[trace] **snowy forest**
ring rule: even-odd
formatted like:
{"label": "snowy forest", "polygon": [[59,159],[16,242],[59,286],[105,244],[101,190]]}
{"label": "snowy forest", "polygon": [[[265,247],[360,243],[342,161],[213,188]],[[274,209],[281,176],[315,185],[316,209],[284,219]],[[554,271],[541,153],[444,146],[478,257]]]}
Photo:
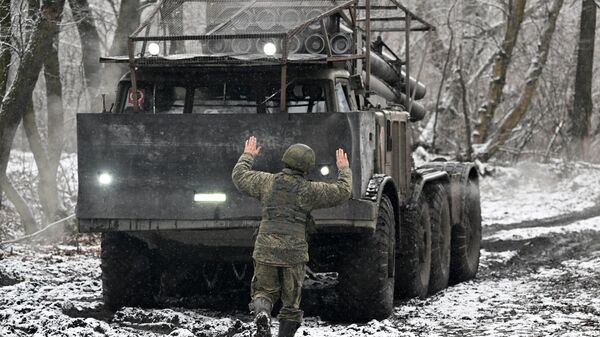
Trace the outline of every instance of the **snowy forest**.
{"label": "snowy forest", "polygon": [[[320,319],[315,301],[307,301],[305,322],[301,329],[305,336],[552,335],[593,336],[600,328],[600,176],[600,36],[597,32],[600,0],[403,0],[402,4],[435,26],[435,30],[414,35],[410,42],[411,73],[427,86],[427,95],[421,102],[428,112],[424,120],[410,124],[414,162],[418,163],[438,158],[475,163],[480,176],[482,231],[482,246],[478,276],[474,280],[454,286],[428,298],[397,301],[390,319],[357,324],[339,324]],[[155,8],[158,0],[0,0],[0,163],[0,336],[250,336],[253,322],[244,308],[206,309],[195,303],[163,304],[161,309],[125,308],[113,314],[103,308],[100,269],[100,234],[80,234],[75,216],[78,195],[77,156],[77,113],[96,113],[113,108],[119,79],[129,70],[127,64],[99,63],[102,56],[127,56],[129,36]],[[385,32],[380,36],[405,60],[404,42]]]}

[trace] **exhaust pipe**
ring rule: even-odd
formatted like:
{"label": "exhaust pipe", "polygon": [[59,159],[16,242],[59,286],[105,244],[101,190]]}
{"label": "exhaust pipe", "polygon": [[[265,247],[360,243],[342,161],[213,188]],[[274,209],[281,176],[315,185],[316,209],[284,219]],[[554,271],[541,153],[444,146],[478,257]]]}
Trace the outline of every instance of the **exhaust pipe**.
{"label": "exhaust pipe", "polygon": [[208,41],[207,46],[209,53],[214,54],[218,54],[226,52],[231,46],[230,45],[231,42],[227,40],[223,39],[214,39]]}
{"label": "exhaust pipe", "polygon": [[346,54],[350,52],[352,47],[352,37],[345,33],[337,33],[330,38],[330,42],[332,53],[338,55],[342,54]]}
{"label": "exhaust pipe", "polygon": [[302,24],[301,13],[295,10],[291,9],[286,9],[284,10],[283,10],[280,16],[280,21],[284,27],[295,27],[301,24],[301,22]]}
{"label": "exhaust pipe", "polygon": [[[406,92],[406,74],[404,70],[398,71],[397,67],[393,66],[381,56],[375,52],[371,51],[371,73],[394,87],[399,87],[404,92]],[[425,85],[412,77],[410,77],[410,94],[414,95],[415,101],[424,98],[427,92]]]}
{"label": "exhaust pipe", "polygon": [[277,18],[278,13],[272,9],[262,8],[257,11],[255,20],[260,28],[264,30],[269,30],[273,28],[277,23]]}
{"label": "exhaust pipe", "polygon": [[293,38],[288,39],[288,54],[293,54],[298,53],[300,52],[302,47],[302,43],[298,37],[296,36],[291,37]]}
{"label": "exhaust pipe", "polygon": [[307,51],[312,54],[322,54],[326,46],[325,38],[320,34],[312,34],[305,40],[304,44]]}
{"label": "exhaust pipe", "polygon": [[[370,78],[370,87],[380,96],[391,102],[403,105],[410,114],[411,121],[418,121],[422,120],[425,116],[427,112],[423,105],[413,100],[411,104],[410,111],[408,111],[408,100],[405,94],[399,91],[395,88],[391,86],[381,79],[377,77],[372,75]],[[363,73],[363,76],[366,76],[366,73]]]}
{"label": "exhaust pipe", "polygon": [[236,30],[243,31],[247,30],[252,20],[250,14],[246,12],[243,12],[238,15],[233,21],[233,25]]}
{"label": "exhaust pipe", "polygon": [[[319,17],[322,13],[322,11],[318,9],[310,9],[305,12],[304,18],[307,20],[310,18]],[[319,31],[321,28],[320,22],[317,21],[308,26],[308,29],[314,31]]]}
{"label": "exhaust pipe", "polygon": [[[398,87],[405,92],[406,88],[405,80],[406,76],[406,72],[401,68],[400,70],[390,63],[394,58],[386,53],[379,54],[371,49],[371,70],[372,74],[380,78],[391,86],[394,87]],[[409,93],[417,100],[424,98],[427,92],[426,86],[411,76],[409,80],[411,92]],[[345,25],[341,24],[340,29],[348,34],[352,34],[353,30]]]}
{"label": "exhaust pipe", "polygon": [[234,53],[241,54],[247,54],[252,50],[253,44],[251,40],[249,39],[236,39],[232,41],[232,50]]}

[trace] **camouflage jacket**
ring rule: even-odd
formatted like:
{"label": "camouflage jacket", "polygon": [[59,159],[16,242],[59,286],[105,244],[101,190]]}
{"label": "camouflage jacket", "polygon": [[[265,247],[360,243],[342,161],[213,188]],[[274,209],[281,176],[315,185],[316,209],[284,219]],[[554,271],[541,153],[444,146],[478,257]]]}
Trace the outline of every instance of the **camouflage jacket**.
{"label": "camouflage jacket", "polygon": [[351,170],[347,168],[340,171],[337,183],[313,182],[308,180],[299,172],[288,169],[276,174],[251,170],[254,160],[251,154],[243,153],[233,170],[232,175],[233,182],[240,192],[260,200],[263,216],[255,243],[253,258],[260,263],[278,266],[287,266],[308,262],[308,246],[305,232],[310,211],[314,209],[333,207],[349,199],[351,193],[352,179]]}

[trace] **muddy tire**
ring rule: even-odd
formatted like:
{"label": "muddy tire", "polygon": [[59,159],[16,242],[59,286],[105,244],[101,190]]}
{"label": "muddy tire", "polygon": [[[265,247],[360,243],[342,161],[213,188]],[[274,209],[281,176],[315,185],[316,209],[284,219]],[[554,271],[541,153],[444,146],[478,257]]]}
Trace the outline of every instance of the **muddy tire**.
{"label": "muddy tire", "polygon": [[463,203],[462,208],[462,222],[452,227],[452,232],[450,281],[454,284],[474,278],[478,270],[480,253],[481,239],[481,216],[479,187],[476,180],[469,179],[466,187],[462,192],[462,198]]}
{"label": "muddy tire", "polygon": [[424,298],[428,295],[430,277],[431,263],[431,230],[429,205],[423,193],[421,193],[414,207],[407,211],[403,225],[401,229],[399,252],[396,259],[396,273],[395,292],[398,298],[408,298],[417,297]]}
{"label": "muddy tire", "polygon": [[429,286],[429,294],[434,294],[448,286],[450,271],[451,241],[451,221],[449,201],[447,190],[443,184],[437,183],[427,185],[424,191],[429,207],[431,230],[431,272]]}
{"label": "muddy tire", "polygon": [[104,233],[102,237],[101,256],[101,265],[104,303],[109,310],[117,310],[124,306],[137,306],[148,307],[155,304],[154,296],[159,292],[159,278],[154,267],[155,259],[145,243],[140,240],[123,233]]}
{"label": "muddy tire", "polygon": [[393,311],[395,265],[394,261],[395,249],[395,221],[393,208],[388,196],[383,196],[380,202],[378,217],[375,233],[371,236],[358,239],[347,252],[339,269],[338,276],[339,283],[336,290],[340,304],[336,306],[339,312],[333,314],[334,319],[346,321],[365,322],[374,319],[380,320],[389,317]]}

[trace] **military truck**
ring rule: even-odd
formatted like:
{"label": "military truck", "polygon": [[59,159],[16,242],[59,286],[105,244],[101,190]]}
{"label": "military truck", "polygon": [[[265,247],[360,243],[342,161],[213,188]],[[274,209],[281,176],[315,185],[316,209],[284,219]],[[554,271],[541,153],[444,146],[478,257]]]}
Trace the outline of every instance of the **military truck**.
{"label": "military truck", "polygon": [[[438,160],[415,167],[412,157],[411,123],[422,119],[427,112],[420,102],[427,90],[413,71],[410,58],[411,34],[436,29],[395,0],[305,1],[250,1],[166,0],[158,2],[138,29],[129,37],[129,55],[106,57],[101,61],[127,64],[130,70],[118,83],[114,109],[100,113],[77,115],[79,180],[77,215],[80,232],[102,232],[101,264],[104,302],[111,309],[132,305],[152,306],[162,296],[186,296],[197,292],[212,295],[250,288],[254,234],[262,217],[258,202],[237,192],[231,180],[231,171],[248,136],[256,136],[263,148],[254,169],[272,172],[280,171],[283,151],[292,143],[305,143],[316,151],[317,165],[310,179],[328,181],[337,179],[334,151],[340,146],[348,152],[354,178],[352,198],[342,206],[313,212],[314,228],[310,235],[310,274],[329,273],[334,279],[337,316],[353,322],[387,318],[392,312],[395,298],[423,297],[475,276],[478,269],[481,227],[478,175],[472,164]],[[394,51],[404,46],[403,59]]]}

